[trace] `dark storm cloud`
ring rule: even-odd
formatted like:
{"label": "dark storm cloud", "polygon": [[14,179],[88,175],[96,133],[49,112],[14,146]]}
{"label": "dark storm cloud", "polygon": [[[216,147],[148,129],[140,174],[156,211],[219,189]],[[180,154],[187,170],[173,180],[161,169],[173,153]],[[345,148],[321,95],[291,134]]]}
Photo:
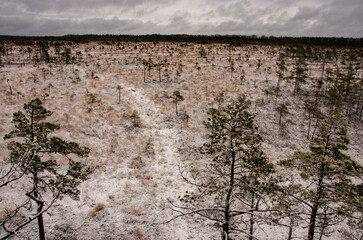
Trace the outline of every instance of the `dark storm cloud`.
{"label": "dark storm cloud", "polygon": [[159,33],[164,34],[177,33],[200,34],[241,34],[248,35],[255,34],[259,35],[292,36],[324,36],[363,37],[363,0],[306,0],[302,1],[290,0],[185,0],[67,0],[0,0],[0,34],[13,35],[55,35],[92,33],[97,34],[142,34]]}

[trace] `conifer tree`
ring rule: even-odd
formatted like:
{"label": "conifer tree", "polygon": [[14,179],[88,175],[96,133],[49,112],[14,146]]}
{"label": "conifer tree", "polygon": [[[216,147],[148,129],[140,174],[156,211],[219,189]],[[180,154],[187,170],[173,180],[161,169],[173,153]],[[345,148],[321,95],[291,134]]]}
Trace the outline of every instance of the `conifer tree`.
{"label": "conifer tree", "polygon": [[281,103],[280,102],[279,106],[276,107],[276,110],[279,114],[279,123],[277,124],[281,125],[281,120],[283,115],[288,114],[289,114],[288,107],[285,105],[287,104]]}
{"label": "conifer tree", "polygon": [[307,65],[305,60],[303,57],[299,57],[296,62],[296,64],[294,68],[295,82],[294,91],[294,95],[297,95],[299,92],[301,83],[304,83],[306,78],[307,78]]}
{"label": "conifer tree", "polygon": [[[315,233],[320,232],[320,240],[328,227],[338,223],[348,217],[354,217],[358,212],[362,213],[362,208],[361,204],[363,200],[362,192],[360,192],[357,183],[361,185],[361,181],[363,172],[363,167],[349,157],[345,152],[348,148],[349,140],[347,136],[347,129],[344,123],[340,109],[336,107],[330,109],[329,113],[320,125],[318,134],[310,144],[310,151],[306,152],[297,151],[290,159],[280,161],[280,165],[290,168],[295,168],[300,173],[300,177],[307,182],[295,196],[309,211],[304,213],[309,216],[308,234],[307,239],[310,240],[314,239]],[[336,103],[331,106],[339,106]]]}
{"label": "conifer tree", "polygon": [[178,108],[177,108],[179,100],[180,101],[184,101],[184,97],[181,95],[179,91],[174,91],[173,94],[174,102],[176,106],[176,115],[178,115]]}
{"label": "conifer tree", "polygon": [[69,48],[65,48],[63,52],[61,54],[64,59],[65,63],[68,64],[71,62],[71,49]]}
{"label": "conifer tree", "polygon": [[314,134],[317,127],[320,119],[322,118],[322,114],[321,111],[318,106],[314,103],[308,100],[304,102],[304,108],[308,114],[308,124],[307,139],[310,139],[310,133],[312,121],[315,116],[317,123],[316,121],[314,132],[312,138],[312,139],[314,138]]}
{"label": "conifer tree", "polygon": [[123,89],[119,84],[116,89],[118,92],[118,103],[120,103],[121,93],[121,91],[120,93],[121,89]]}
{"label": "conifer tree", "polygon": [[132,114],[130,116],[131,120],[132,118],[133,127],[140,127],[141,122],[140,120],[140,116],[137,110],[134,110]]}
{"label": "conifer tree", "polygon": [[[88,173],[88,169],[83,169],[81,164],[71,159],[69,155],[73,154],[79,157],[86,157],[90,151],[89,148],[80,146],[74,142],[68,142],[58,137],[49,135],[60,129],[59,125],[44,121],[48,117],[52,115],[52,112],[47,110],[42,106],[42,102],[37,98],[24,105],[25,113],[21,111],[14,113],[12,122],[16,129],[5,135],[4,140],[16,138],[7,144],[10,155],[8,161],[17,171],[20,177],[27,178],[27,184],[24,190],[26,198],[24,202],[20,204],[3,219],[1,223],[5,234],[2,239],[8,238],[18,232],[32,221],[37,220],[38,224],[39,239],[45,239],[45,231],[44,227],[43,214],[49,210],[54,204],[58,200],[65,196],[69,196],[74,199],[79,199],[79,192],[77,186],[80,182],[86,179]],[[10,220],[16,218],[19,211],[24,211],[29,210],[29,216],[18,221],[14,224],[10,224]],[[57,162],[56,155],[60,155],[69,161],[67,166],[61,165]],[[32,212],[30,207],[33,203],[38,207]]]}
{"label": "conifer tree", "polygon": [[246,104],[241,98],[238,102],[234,102],[219,110],[214,108],[209,110],[209,119],[203,123],[209,131],[209,141],[204,144],[200,149],[200,153],[207,158],[207,163],[205,175],[197,177],[192,175],[190,178],[184,176],[184,179],[196,186],[196,191],[192,193],[186,193],[181,200],[186,204],[182,207],[178,207],[180,216],[191,215],[195,214],[208,219],[214,221],[221,230],[222,234],[222,240],[230,240],[242,233],[250,239],[254,239],[254,234],[256,230],[256,226],[260,221],[263,216],[263,212],[267,212],[266,200],[269,189],[269,177],[274,171],[273,165],[269,162],[261,149],[262,139],[254,122],[255,115],[248,112]]}

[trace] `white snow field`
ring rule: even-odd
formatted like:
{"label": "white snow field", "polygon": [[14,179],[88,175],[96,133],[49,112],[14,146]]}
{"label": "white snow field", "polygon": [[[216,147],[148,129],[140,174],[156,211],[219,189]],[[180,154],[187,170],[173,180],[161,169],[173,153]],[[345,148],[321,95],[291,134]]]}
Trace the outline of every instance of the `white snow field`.
{"label": "white snow field", "polygon": [[[80,201],[75,201],[65,196],[44,217],[47,239],[96,239],[110,239],[187,240],[220,239],[220,230],[211,222],[200,218],[186,217],[179,218],[167,224],[162,223],[178,215],[171,208],[169,201],[176,202],[187,190],[192,191],[193,187],[184,182],[180,174],[179,166],[204,164],[203,159],[194,159],[193,149],[206,142],[206,130],[203,125],[209,108],[219,106],[215,98],[223,91],[225,104],[244,93],[251,102],[250,111],[257,113],[256,122],[264,139],[263,149],[269,159],[273,162],[289,157],[297,150],[308,150],[309,142],[306,137],[308,121],[303,108],[303,96],[293,96],[294,80],[281,80],[281,95],[275,103],[275,96],[266,94],[266,90],[277,84],[276,64],[282,46],[248,45],[230,48],[223,44],[208,44],[152,43],[148,42],[111,44],[92,42],[87,44],[75,44],[71,46],[72,54],[80,50],[82,57],[76,64],[52,63],[34,63],[20,46],[14,46],[11,54],[2,57],[3,65],[0,69],[0,158],[2,166],[8,153],[3,136],[12,130],[12,113],[22,109],[23,104],[36,97],[40,98],[47,109],[55,112],[47,121],[61,124],[61,129],[55,134],[69,141],[74,141],[93,149],[88,158],[77,159],[93,169],[89,178],[80,185]],[[12,209],[24,196],[22,190],[28,185],[25,178],[0,190],[0,210],[2,215],[5,208]],[[348,153],[354,159],[363,164],[363,135],[362,120],[349,127],[350,144]],[[257,239],[287,239],[287,228],[266,225],[262,225],[256,234]],[[321,77],[321,66],[312,60],[309,64],[309,79],[301,88],[306,92],[312,91],[314,83],[312,79]],[[19,239],[37,239],[37,228],[35,222],[19,232]],[[274,109],[278,103],[287,103],[290,114],[284,117],[282,126],[278,126],[278,114]],[[327,239],[343,239],[343,233],[349,231],[344,223],[331,228],[334,232]],[[179,116],[175,115],[175,104],[170,97],[174,91],[179,91],[184,98],[178,105]],[[293,232],[295,239],[305,239],[307,231],[305,222]],[[165,63],[159,70],[156,65],[149,70],[141,61],[150,59],[154,63]],[[140,127],[134,127],[130,116],[135,109],[140,117]],[[293,68],[293,61],[287,61],[286,77],[290,75]],[[201,47],[205,48],[208,57],[201,59],[199,52]],[[327,67],[336,68],[335,63],[327,63]],[[14,94],[9,94],[8,79]],[[188,122],[183,118],[186,112],[190,117]],[[119,104],[117,86],[121,87]],[[231,71],[231,58],[235,69]],[[58,158],[61,164],[64,159]]]}

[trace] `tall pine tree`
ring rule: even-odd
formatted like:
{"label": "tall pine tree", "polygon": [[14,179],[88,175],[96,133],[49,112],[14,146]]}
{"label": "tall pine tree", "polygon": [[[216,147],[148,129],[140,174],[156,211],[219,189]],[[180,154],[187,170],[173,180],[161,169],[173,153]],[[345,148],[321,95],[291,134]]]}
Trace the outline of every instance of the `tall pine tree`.
{"label": "tall pine tree", "polygon": [[[69,155],[73,154],[79,157],[86,157],[90,151],[89,148],[80,146],[74,142],[68,142],[58,137],[49,135],[53,133],[61,127],[59,125],[44,121],[48,117],[52,115],[52,112],[47,110],[42,106],[42,102],[37,98],[28,103],[23,106],[25,112],[19,111],[13,114],[13,121],[16,129],[5,135],[4,139],[16,139],[8,143],[8,147],[10,154],[9,159],[9,163],[15,167],[22,177],[27,179],[25,188],[22,188],[26,197],[23,203],[17,205],[17,207],[3,218],[1,223],[5,234],[2,239],[7,238],[17,233],[32,221],[37,220],[38,224],[39,238],[41,240],[45,239],[45,233],[43,215],[46,212],[53,206],[55,202],[65,196],[69,196],[74,199],[79,199],[79,191],[77,186],[81,181],[85,180],[88,173],[88,169],[83,169],[80,163],[72,160]],[[17,213],[21,210],[24,212],[28,211],[28,217],[17,221],[13,225],[10,220],[16,218]],[[67,166],[62,165],[57,162],[56,155],[63,155],[68,161]],[[31,207],[34,203],[37,207],[33,212]]]}
{"label": "tall pine tree", "polygon": [[254,239],[254,234],[256,229],[256,225],[262,217],[267,208],[265,200],[269,190],[269,177],[274,171],[273,165],[269,162],[261,149],[262,137],[258,134],[258,130],[254,123],[254,115],[249,112],[242,98],[239,100],[219,109],[210,109],[208,120],[203,123],[209,132],[208,141],[200,148],[200,152],[206,159],[207,163],[205,175],[194,178],[192,182],[197,188],[195,192],[186,194],[182,199],[186,205],[178,208],[181,215],[198,214],[198,215],[216,222],[220,228],[222,233],[222,240],[229,240],[242,233],[250,239]]}
{"label": "tall pine tree", "polygon": [[288,168],[297,170],[300,174],[301,179],[305,180],[305,184],[301,185],[301,190],[296,193],[294,198],[299,200],[309,211],[302,213],[309,216],[308,223],[308,239],[313,240],[316,232],[320,233],[320,238],[324,235],[328,227],[343,221],[347,217],[353,217],[357,212],[362,212],[362,207],[359,203],[363,202],[363,196],[358,190],[356,183],[361,184],[361,180],[363,172],[363,167],[349,157],[345,152],[348,148],[349,140],[347,136],[347,131],[337,99],[331,101],[331,107],[326,117],[320,125],[318,134],[313,140],[310,145],[310,151],[306,152],[297,151],[290,159],[280,161],[279,164]]}

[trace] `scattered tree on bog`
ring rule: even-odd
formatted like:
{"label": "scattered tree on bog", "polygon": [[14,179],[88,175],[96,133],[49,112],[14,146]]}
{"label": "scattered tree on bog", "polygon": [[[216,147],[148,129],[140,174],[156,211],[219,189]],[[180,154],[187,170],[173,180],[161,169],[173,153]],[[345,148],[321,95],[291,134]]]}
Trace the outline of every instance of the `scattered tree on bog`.
{"label": "scattered tree on bog", "polygon": [[279,114],[279,120],[278,124],[281,125],[282,116],[288,114],[289,114],[288,107],[285,105],[287,104],[281,103],[280,102],[279,106],[278,106],[275,108],[276,110]]}
{"label": "scattered tree on bog", "polygon": [[[10,154],[8,159],[9,169],[12,173],[6,178],[1,178],[3,187],[22,178],[25,179],[22,183],[26,183],[26,187],[22,188],[26,197],[24,201],[16,206],[14,210],[8,213],[6,217],[2,219],[1,224],[3,229],[1,238],[5,239],[13,235],[18,233],[36,218],[38,223],[39,239],[45,239],[45,231],[44,227],[43,214],[49,210],[53,206],[55,202],[65,196],[68,196],[76,200],[79,198],[79,191],[77,185],[86,178],[89,173],[89,169],[84,169],[80,163],[72,160],[69,156],[73,154],[79,157],[86,157],[90,151],[89,148],[80,146],[78,143],[65,141],[60,138],[52,135],[56,131],[60,129],[59,125],[44,121],[48,117],[52,115],[52,112],[47,110],[43,107],[40,99],[37,98],[24,105],[24,112],[20,111],[14,113],[12,122],[16,129],[5,135],[4,140],[15,139],[7,144]],[[60,165],[57,161],[59,155],[68,160],[68,166]],[[17,214],[21,211],[27,214],[27,218],[18,218]],[[34,210],[30,207],[34,204],[37,206]]]}
{"label": "scattered tree on bog", "polygon": [[173,94],[173,100],[176,106],[176,115],[178,115],[178,102],[180,101],[184,101],[184,97],[181,95],[179,91],[174,91]]}
{"label": "scattered tree on bog", "polygon": [[192,184],[197,188],[195,192],[191,193],[186,193],[180,200],[185,204],[181,206],[174,205],[175,209],[181,214],[176,217],[188,215],[197,215],[215,222],[222,232],[222,240],[229,240],[242,233],[250,239],[255,239],[254,234],[256,230],[256,225],[260,223],[263,216],[268,210],[266,198],[269,192],[269,179],[274,170],[273,164],[268,161],[261,149],[262,138],[258,133],[257,128],[254,124],[254,115],[248,112],[246,104],[241,97],[238,102],[234,102],[219,110],[213,108],[209,110],[209,119],[203,123],[209,131],[209,141],[204,144],[200,149],[200,153],[208,159],[205,175],[201,176],[192,174],[186,177],[183,171],[182,175],[186,181]]}
{"label": "scattered tree on bog", "polygon": [[296,191],[293,195],[295,200],[297,200],[309,210],[301,214],[308,216],[308,232],[307,239],[312,240],[317,232],[320,234],[320,239],[327,233],[329,227],[339,223],[348,218],[352,221],[361,222],[363,209],[361,204],[363,201],[362,187],[361,180],[363,176],[363,167],[348,156],[345,152],[348,148],[349,140],[347,136],[347,130],[342,117],[342,112],[337,108],[331,108],[328,114],[322,121],[319,127],[317,136],[313,140],[310,145],[310,151],[306,152],[297,151],[290,159],[280,161],[279,165],[295,169],[300,173],[300,178],[306,183],[299,186],[300,191]]}

